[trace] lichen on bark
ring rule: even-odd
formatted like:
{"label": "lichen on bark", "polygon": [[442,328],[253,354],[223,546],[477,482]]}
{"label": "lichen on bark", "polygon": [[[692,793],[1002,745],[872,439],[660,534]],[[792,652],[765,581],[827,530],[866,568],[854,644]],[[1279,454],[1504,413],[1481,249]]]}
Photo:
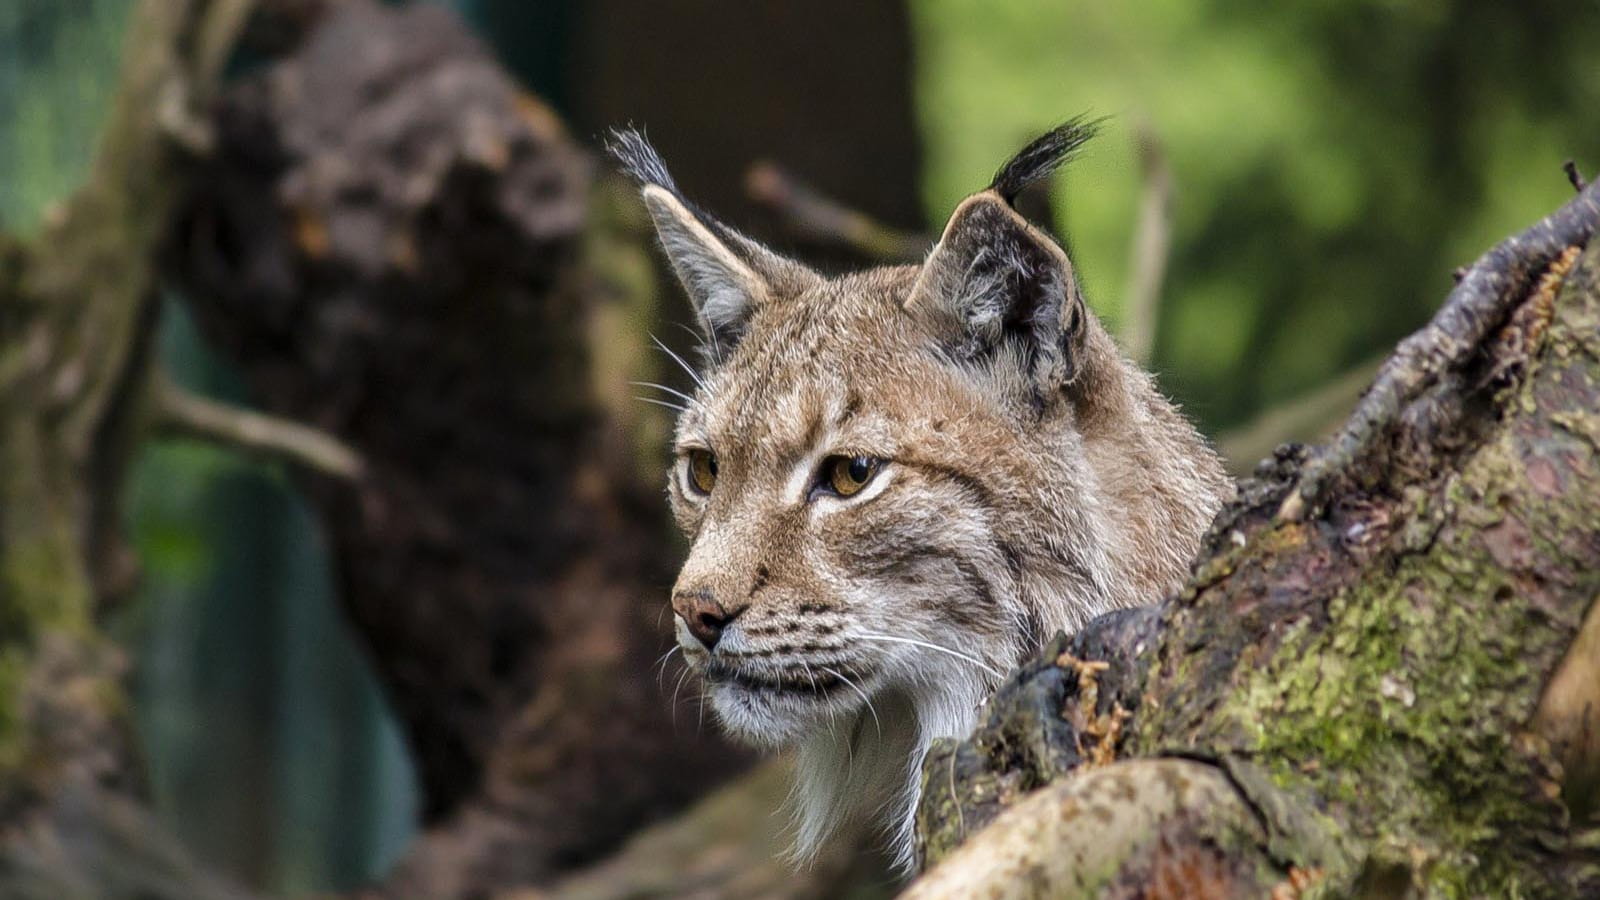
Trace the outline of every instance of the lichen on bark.
{"label": "lichen on bark", "polygon": [[[1594,671],[1570,655],[1600,585],[1600,302],[1600,243],[1578,254],[1600,215],[1592,189],[1556,216],[1496,249],[1472,286],[1470,316],[1448,303],[1432,329],[1410,342],[1421,369],[1386,368],[1388,415],[1372,414],[1337,451],[1342,462],[1289,451],[1268,462],[1214,527],[1186,590],[1159,606],[1152,653],[1106,657],[1119,700],[1135,713],[1116,752],[1121,760],[1183,759],[1222,776],[1263,827],[1258,841],[1229,855],[1286,879],[1275,886],[1322,895],[1413,890],[1424,896],[1586,896],[1600,890],[1600,832],[1586,791],[1595,751],[1583,734],[1600,688],[1568,675],[1559,715],[1540,705],[1555,670]],[[1106,776],[1047,746],[1082,740],[1070,727],[1038,725],[1041,691],[1060,707],[1060,719],[1083,718],[1079,685],[1042,662],[1026,666],[998,696],[985,725],[969,741],[936,750],[925,770],[922,839],[930,861],[960,859],[964,818],[997,821],[974,840],[1001,854],[992,831],[1020,828],[1028,786],[1053,777],[1064,783]],[[1124,872],[1146,871],[1161,851],[1149,840],[1125,843],[1110,862]],[[1044,739],[1046,747],[1017,752],[1019,731]],[[1056,896],[1094,896],[1093,892],[1055,881]],[[1140,793],[1128,803],[1160,803],[1158,795]]]}

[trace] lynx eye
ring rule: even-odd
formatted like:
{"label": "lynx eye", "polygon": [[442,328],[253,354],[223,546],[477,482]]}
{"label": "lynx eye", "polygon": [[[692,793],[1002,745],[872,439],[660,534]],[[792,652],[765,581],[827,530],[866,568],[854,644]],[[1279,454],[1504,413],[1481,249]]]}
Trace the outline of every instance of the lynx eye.
{"label": "lynx eye", "polygon": [[694,449],[689,451],[687,461],[690,487],[696,492],[702,495],[709,494],[715,485],[718,471],[718,465],[715,455],[705,449]]}
{"label": "lynx eye", "polygon": [[858,493],[869,483],[881,466],[881,460],[872,457],[860,456],[851,457],[835,456],[826,461],[823,472],[827,484],[838,496],[849,497]]}

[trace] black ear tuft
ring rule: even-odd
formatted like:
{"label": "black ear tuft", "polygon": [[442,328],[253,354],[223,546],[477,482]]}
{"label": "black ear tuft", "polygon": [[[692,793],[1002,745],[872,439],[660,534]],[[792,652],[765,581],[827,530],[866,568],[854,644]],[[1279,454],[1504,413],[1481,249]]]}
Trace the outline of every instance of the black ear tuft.
{"label": "black ear tuft", "polygon": [[625,174],[642,186],[657,185],[682,199],[679,189],[660,156],[641,131],[631,126],[612,129],[605,142],[605,148],[608,154],[619,163]]}
{"label": "black ear tuft", "polygon": [[1088,119],[1082,115],[1070,119],[1031,142],[1002,166],[989,186],[1009,204],[1029,185],[1047,177],[1075,154],[1086,143],[1097,134],[1103,119]]}
{"label": "black ear tuft", "polygon": [[774,297],[798,293],[817,279],[809,270],[778,255],[702,211],[684,197],[659,154],[638,129],[630,126],[611,130],[605,141],[606,152],[618,162],[624,173],[640,185],[641,195],[667,258],[694,307],[715,352],[738,341],[754,308]]}

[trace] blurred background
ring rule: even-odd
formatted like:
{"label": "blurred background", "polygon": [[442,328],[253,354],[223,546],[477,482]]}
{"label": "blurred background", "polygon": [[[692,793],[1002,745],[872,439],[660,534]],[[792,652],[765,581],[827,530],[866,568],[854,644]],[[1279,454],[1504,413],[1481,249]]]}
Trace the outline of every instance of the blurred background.
{"label": "blurred background", "polygon": [[[872,240],[934,234],[951,207],[1029,137],[1074,113],[1108,116],[1103,135],[1054,186],[1042,211],[1068,240],[1093,306],[1243,472],[1282,438],[1312,438],[1338,420],[1386,350],[1424,322],[1449,288],[1451,271],[1568,198],[1563,161],[1600,167],[1600,3],[1593,0],[1346,0],[1288,5],[1217,0],[1154,0],[1140,4],[950,0],[754,4],[609,0],[442,0],[592,153],[604,128],[629,121],[645,126],[688,192],[725,219],[805,258],[835,269],[894,254]],[[373,674],[367,646],[346,630],[323,526],[286,471],[206,444],[160,440],[138,453],[124,512],[145,571],[135,601],[115,611],[111,630],[130,651],[133,707],[157,815],[206,862],[253,888],[288,894],[348,888],[381,876],[417,834],[423,801],[402,730]],[[117,79],[132,0],[0,0],[0,229],[30,235],[85,176]],[[245,381],[204,339],[175,296],[164,303],[158,351],[180,383],[209,397],[251,404]],[[772,179],[815,192],[871,219],[865,232],[830,233],[772,193]],[[689,338],[669,329],[662,338],[682,349]]]}

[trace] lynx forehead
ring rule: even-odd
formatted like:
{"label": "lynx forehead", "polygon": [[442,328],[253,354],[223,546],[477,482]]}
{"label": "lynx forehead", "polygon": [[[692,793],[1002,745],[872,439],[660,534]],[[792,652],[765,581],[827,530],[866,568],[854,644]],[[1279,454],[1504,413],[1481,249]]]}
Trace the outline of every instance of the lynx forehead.
{"label": "lynx forehead", "polygon": [[610,149],[641,187],[664,250],[699,313],[706,366],[677,423],[669,493],[675,517],[692,544],[671,596],[678,642],[727,732],[754,745],[798,748],[798,854],[808,855],[842,824],[874,820],[888,832],[901,865],[910,866],[919,763],[934,738],[964,735],[1004,672],[1058,629],[1074,630],[1100,612],[1154,600],[1178,584],[1203,530],[1233,489],[1214,453],[1136,366],[1125,360],[1084,302],[1066,252],[1011,207],[1019,190],[1053,170],[1090,136],[1093,127],[1076,119],[1037,139],[1000,170],[991,186],[960,203],[923,265],[880,268],[832,279],[785,259],[698,210],[682,196],[658,156],[637,132],[618,132]]}

